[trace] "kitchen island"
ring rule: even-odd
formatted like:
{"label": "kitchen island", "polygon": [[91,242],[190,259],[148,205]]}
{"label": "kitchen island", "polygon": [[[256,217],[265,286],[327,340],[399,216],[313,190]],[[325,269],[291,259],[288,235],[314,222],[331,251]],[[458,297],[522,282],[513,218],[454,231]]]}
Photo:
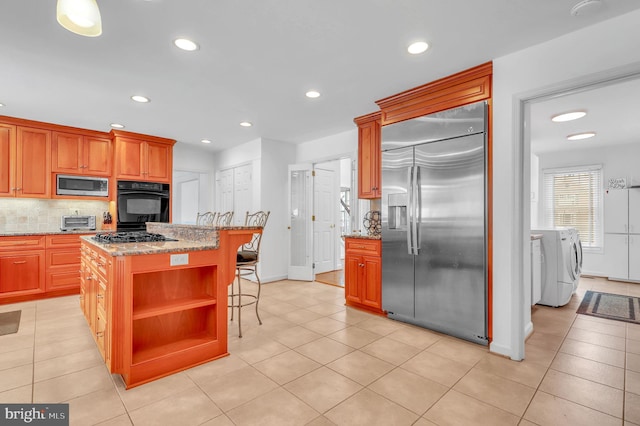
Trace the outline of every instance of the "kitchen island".
{"label": "kitchen island", "polygon": [[136,242],[108,244],[95,241],[92,237],[81,237],[81,306],[99,348],[110,371],[121,375],[127,389],[227,355],[227,287],[234,279],[237,247],[249,241],[255,232],[262,232],[261,228],[249,227],[216,228],[195,226],[148,223],[147,230],[178,241]]}

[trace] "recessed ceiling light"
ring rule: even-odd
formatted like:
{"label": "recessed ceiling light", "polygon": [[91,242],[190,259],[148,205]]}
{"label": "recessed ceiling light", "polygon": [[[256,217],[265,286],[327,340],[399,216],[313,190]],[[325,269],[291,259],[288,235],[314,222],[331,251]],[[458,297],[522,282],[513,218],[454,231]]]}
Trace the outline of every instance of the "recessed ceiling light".
{"label": "recessed ceiling light", "polygon": [[201,142],[201,143],[208,144],[209,144],[213,141],[206,139],[202,139]]}
{"label": "recessed ceiling light", "polygon": [[141,103],[146,103],[150,102],[150,99],[144,96],[138,95],[134,95],[130,97],[133,101]]}
{"label": "recessed ceiling light", "polygon": [[0,107],[4,107],[5,105],[2,103],[0,103]]}
{"label": "recessed ceiling light", "polygon": [[111,123],[110,125],[112,128],[119,129],[125,128],[125,126],[121,124],[117,123]]}
{"label": "recessed ceiling light", "polygon": [[199,45],[193,41],[185,38],[179,38],[175,40],[174,41],[174,45],[179,48],[186,51],[194,51],[199,49]]}
{"label": "recessed ceiling light", "polygon": [[568,140],[578,140],[587,139],[595,136],[597,134],[594,132],[581,132],[583,133],[579,133],[566,136]]}
{"label": "recessed ceiling light", "polygon": [[413,43],[412,44],[408,46],[407,51],[411,54],[419,54],[424,52],[429,48],[429,44],[425,42],[421,41]]}
{"label": "recessed ceiling light", "polygon": [[320,93],[314,90],[307,91],[305,95],[310,98],[316,98],[320,96]]}
{"label": "recessed ceiling light", "polygon": [[555,122],[563,122],[575,120],[583,117],[587,114],[586,111],[570,111],[572,112],[563,113],[555,115],[551,117],[551,120]]}
{"label": "recessed ceiling light", "polygon": [[244,121],[240,123],[240,126],[247,127],[251,127],[252,125],[252,123],[247,121]]}

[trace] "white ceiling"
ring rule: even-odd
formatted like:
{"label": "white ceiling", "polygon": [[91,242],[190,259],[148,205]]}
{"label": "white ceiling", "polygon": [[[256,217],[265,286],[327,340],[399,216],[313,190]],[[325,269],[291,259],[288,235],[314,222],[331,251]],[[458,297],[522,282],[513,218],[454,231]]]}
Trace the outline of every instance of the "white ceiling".
{"label": "white ceiling", "polygon": [[[578,149],[582,150],[616,145],[620,145],[640,142],[640,126],[638,102],[640,95],[640,78],[623,81],[592,88],[531,104],[530,115],[532,152],[538,154]],[[557,114],[576,110],[582,110],[587,112],[586,116],[580,119],[568,122],[556,123],[551,121],[551,117]],[[581,133],[591,131],[596,133],[595,137],[583,140],[570,141],[565,138],[572,134]]]}
{"label": "white ceiling", "polygon": [[[399,0],[98,0],[103,22],[103,35],[90,39],[70,33],[58,25],[55,18],[56,0],[2,0],[0,7],[0,87],[0,114],[108,132],[110,122],[123,123],[129,131],[166,137],[218,151],[260,137],[295,143],[304,142],[355,128],[352,118],[378,110],[375,101],[606,19],[640,8],[639,0],[605,0],[597,13],[574,17],[568,12],[578,0]],[[190,37],[202,46],[197,52],[183,52],[172,45],[176,37]],[[432,46],[424,55],[412,56],[406,53],[406,45],[425,38]],[[150,104],[136,104],[129,99],[132,94],[142,94],[152,99]],[[303,95],[309,88],[321,91],[322,97],[310,100]],[[249,129],[237,124],[245,119],[255,124]],[[199,142],[203,137],[214,141],[208,147]]]}

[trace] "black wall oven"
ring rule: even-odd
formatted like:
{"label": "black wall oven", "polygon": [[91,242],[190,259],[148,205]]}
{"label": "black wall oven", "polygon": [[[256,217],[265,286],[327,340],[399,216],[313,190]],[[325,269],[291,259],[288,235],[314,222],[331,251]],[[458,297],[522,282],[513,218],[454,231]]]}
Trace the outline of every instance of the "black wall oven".
{"label": "black wall oven", "polygon": [[161,183],[130,181],[117,181],[117,231],[135,231],[146,230],[146,222],[169,222],[170,192],[170,185]]}

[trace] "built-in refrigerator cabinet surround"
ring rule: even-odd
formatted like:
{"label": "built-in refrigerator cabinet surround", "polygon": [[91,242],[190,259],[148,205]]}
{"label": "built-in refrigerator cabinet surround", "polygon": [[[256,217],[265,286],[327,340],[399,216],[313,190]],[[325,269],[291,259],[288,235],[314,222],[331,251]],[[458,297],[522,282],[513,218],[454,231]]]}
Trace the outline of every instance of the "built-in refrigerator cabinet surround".
{"label": "built-in refrigerator cabinet surround", "polygon": [[478,343],[487,344],[487,288],[486,255],[487,206],[486,199],[486,140],[487,106],[485,101],[385,126],[382,130],[382,303],[390,318],[414,324]]}

